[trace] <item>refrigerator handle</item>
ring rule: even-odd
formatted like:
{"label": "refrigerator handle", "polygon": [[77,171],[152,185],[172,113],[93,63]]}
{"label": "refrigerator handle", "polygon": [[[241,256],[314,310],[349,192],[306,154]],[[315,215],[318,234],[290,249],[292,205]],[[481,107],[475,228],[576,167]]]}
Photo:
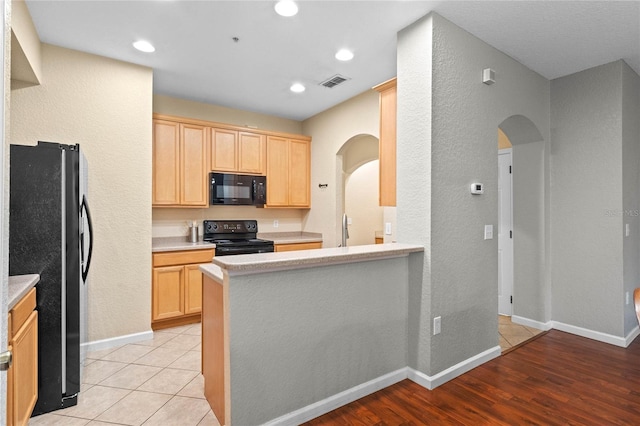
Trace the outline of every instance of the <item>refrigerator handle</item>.
{"label": "refrigerator handle", "polygon": [[[86,279],[88,274],[91,261],[92,257],[93,245],[93,229],[91,217],[89,209],[86,198],[83,194],[82,204],[80,209],[82,215],[82,210],[86,211],[87,222],[89,229],[89,249],[86,263],[82,270],[82,277],[83,283],[86,283]],[[82,262],[84,265],[84,236],[82,236],[81,240]]]}

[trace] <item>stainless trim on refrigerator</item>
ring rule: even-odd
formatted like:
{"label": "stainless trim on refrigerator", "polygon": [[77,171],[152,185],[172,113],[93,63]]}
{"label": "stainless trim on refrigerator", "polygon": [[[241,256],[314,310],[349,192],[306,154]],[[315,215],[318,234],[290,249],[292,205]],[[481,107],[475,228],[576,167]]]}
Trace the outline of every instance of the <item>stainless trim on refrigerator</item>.
{"label": "stainless trim on refrigerator", "polygon": [[66,202],[66,176],[64,172],[66,169],[66,160],[64,150],[61,150],[61,175],[61,205],[62,210],[61,231],[61,266],[62,277],[61,284],[61,328],[62,372],[62,394],[66,394],[66,378],[67,370],[66,359],[67,355],[66,326],[67,309],[66,302],[67,297],[66,290],[67,281],[66,264]]}

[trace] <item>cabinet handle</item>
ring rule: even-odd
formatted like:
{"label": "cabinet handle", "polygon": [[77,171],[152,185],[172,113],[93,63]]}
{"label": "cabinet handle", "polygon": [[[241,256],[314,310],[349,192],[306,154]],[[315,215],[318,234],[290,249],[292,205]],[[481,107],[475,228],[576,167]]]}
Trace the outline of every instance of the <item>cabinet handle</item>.
{"label": "cabinet handle", "polygon": [[0,354],[0,371],[4,371],[8,370],[11,366],[12,362],[12,355],[11,351],[7,351]]}

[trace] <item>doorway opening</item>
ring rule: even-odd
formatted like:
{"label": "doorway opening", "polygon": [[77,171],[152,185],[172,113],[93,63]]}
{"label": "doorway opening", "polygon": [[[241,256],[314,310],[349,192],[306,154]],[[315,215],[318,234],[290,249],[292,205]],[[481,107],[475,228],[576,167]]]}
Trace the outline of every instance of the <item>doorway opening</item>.
{"label": "doorway opening", "polygon": [[[361,134],[353,137],[346,141],[337,152],[337,174],[336,181],[340,183],[336,192],[336,223],[342,224],[343,214],[347,214],[349,238],[345,245],[349,246],[375,243],[375,232],[382,230],[383,222],[383,208],[378,205],[379,139],[369,134]],[[336,241],[342,241],[342,226],[336,228]]]}
{"label": "doorway opening", "polygon": [[499,191],[499,219],[498,260],[499,266],[498,293],[500,343],[503,348],[517,346],[540,333],[542,325],[550,315],[549,286],[545,278],[548,206],[548,168],[545,158],[545,141],[535,124],[525,116],[513,115],[504,120],[498,127]]}

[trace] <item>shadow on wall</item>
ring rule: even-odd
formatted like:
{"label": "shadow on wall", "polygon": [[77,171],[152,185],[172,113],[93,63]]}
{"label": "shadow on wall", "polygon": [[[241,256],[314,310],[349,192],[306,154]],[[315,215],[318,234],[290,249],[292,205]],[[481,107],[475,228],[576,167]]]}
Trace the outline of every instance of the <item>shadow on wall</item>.
{"label": "shadow on wall", "polygon": [[[353,220],[349,228],[350,239],[346,242],[349,246],[375,243],[375,230],[382,230],[383,224],[383,210],[378,201],[378,175],[379,139],[369,134],[361,134],[353,137],[345,142],[336,154],[339,189],[336,193],[336,224],[342,224],[342,214],[346,213]],[[338,226],[336,230],[336,241],[341,241],[341,230]]]}

